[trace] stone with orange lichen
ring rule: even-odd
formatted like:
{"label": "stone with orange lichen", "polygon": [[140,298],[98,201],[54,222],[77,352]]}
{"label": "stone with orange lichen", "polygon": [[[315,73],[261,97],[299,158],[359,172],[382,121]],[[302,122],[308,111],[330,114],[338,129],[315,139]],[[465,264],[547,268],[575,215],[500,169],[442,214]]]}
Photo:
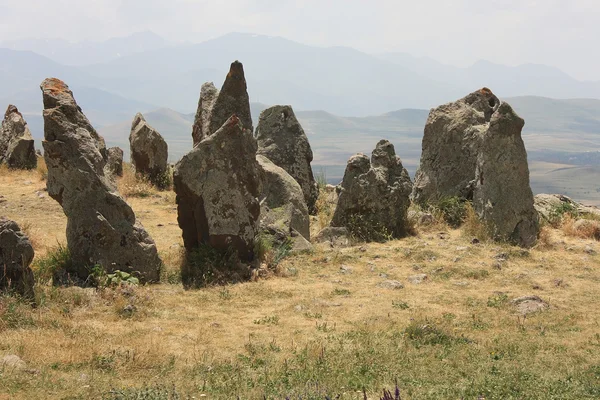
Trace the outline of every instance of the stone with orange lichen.
{"label": "stone with orange lichen", "polygon": [[56,272],[55,278],[62,280],[85,282],[90,274],[90,267],[99,266],[107,272],[118,270],[134,273],[144,282],[159,281],[161,263],[154,242],[136,218],[132,209],[118,193],[113,180],[105,172],[108,155],[103,138],[95,130],[77,104],[68,86],[57,78],[43,80],[41,85],[44,107],[44,156],[48,170],[47,186],[48,194],[61,205],[68,220],[66,235],[72,263],[68,270]]}

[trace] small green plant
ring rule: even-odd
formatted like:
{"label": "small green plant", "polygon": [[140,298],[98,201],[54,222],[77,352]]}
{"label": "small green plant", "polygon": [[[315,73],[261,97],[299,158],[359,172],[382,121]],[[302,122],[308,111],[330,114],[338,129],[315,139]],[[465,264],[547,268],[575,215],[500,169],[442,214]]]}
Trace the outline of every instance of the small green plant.
{"label": "small green plant", "polygon": [[413,343],[417,348],[426,345],[435,345],[450,346],[455,344],[468,343],[468,339],[462,337],[458,338],[451,335],[436,326],[435,324],[426,322],[413,321],[410,325],[405,328],[404,333],[405,337]]}
{"label": "small green plant", "polygon": [[350,291],[346,289],[341,289],[337,288],[333,290],[332,295],[339,296],[348,296],[352,293]]}
{"label": "small green plant", "polygon": [[63,245],[62,243],[58,243],[55,247],[51,248],[44,257],[36,258],[32,266],[37,283],[44,284],[50,281],[58,271],[63,270],[67,271],[72,270],[73,264],[70,252],[67,246]]}
{"label": "small green plant", "polygon": [[237,252],[231,248],[226,251],[221,251],[206,244],[202,244],[187,254],[183,261],[181,268],[181,278],[185,288],[204,287],[216,284],[222,284],[243,281],[249,278],[249,269],[245,268],[240,264]]}
{"label": "small green plant", "polygon": [[272,237],[264,232],[259,232],[259,234],[255,236],[254,241],[254,254],[255,258],[263,262],[267,261],[267,259],[273,249],[273,242]]}
{"label": "small green plant", "polygon": [[324,189],[327,184],[326,171],[323,169],[321,169],[315,176],[315,180],[319,189],[319,190]]}
{"label": "small green plant", "polygon": [[454,196],[452,197],[445,197],[440,199],[436,202],[431,204],[427,207],[430,212],[435,215],[440,215],[448,225],[454,228],[461,226],[466,216],[466,209],[465,207],[468,202],[460,197]]}
{"label": "small green plant", "polygon": [[489,297],[488,296],[487,305],[488,307],[497,308],[501,308],[505,305],[506,305],[508,301],[508,297],[506,294],[502,293],[498,293],[494,295]]}
{"label": "small green plant", "polygon": [[550,225],[556,228],[560,225],[562,221],[565,216],[569,216],[575,219],[579,216],[579,214],[575,206],[569,203],[565,202],[561,202],[560,204],[555,207],[550,211],[548,221]]}
{"label": "small green plant", "polygon": [[131,274],[120,270],[117,270],[112,273],[105,275],[105,281],[103,282],[103,286],[117,286],[125,284],[134,285],[139,285],[139,279],[135,277]]}
{"label": "small green plant", "polygon": [[275,315],[271,316],[267,316],[254,320],[253,323],[259,325],[278,325],[279,323],[279,317]]}
{"label": "small green plant", "polygon": [[403,310],[410,308],[409,304],[403,301],[399,300],[395,301],[392,301],[392,307]]}
{"label": "small green plant", "polygon": [[407,232],[392,232],[380,221],[374,220],[368,216],[360,213],[356,213],[349,215],[345,222],[347,228],[352,237],[359,241],[368,242],[378,242],[382,243],[391,240],[395,237],[405,236]]}

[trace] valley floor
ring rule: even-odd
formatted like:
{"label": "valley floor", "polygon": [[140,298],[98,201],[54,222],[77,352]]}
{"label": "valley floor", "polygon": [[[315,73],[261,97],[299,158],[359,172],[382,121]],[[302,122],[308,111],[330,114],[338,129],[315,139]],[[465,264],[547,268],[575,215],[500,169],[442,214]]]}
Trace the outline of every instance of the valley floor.
{"label": "valley floor", "polygon": [[[323,399],[327,396],[363,400],[363,387],[370,399],[379,399],[383,388],[393,389],[396,381],[404,399],[600,399],[600,245],[597,241],[565,237],[561,231],[549,230],[542,246],[527,251],[494,243],[475,244],[459,230],[422,230],[418,236],[381,244],[360,244],[347,248],[317,248],[311,253],[285,258],[278,275],[255,282],[185,291],[178,279],[182,240],[176,221],[175,194],[160,192],[147,198],[128,198],[139,219],[154,238],[166,264],[163,283],[139,287],[110,289],[53,288],[46,283],[37,284],[39,307],[32,309],[11,297],[0,298],[0,356],[17,355],[26,364],[0,367],[0,399],[154,399],[181,398],[248,399]],[[0,214],[15,220],[30,234],[38,260],[58,243],[65,243],[66,220],[59,205],[43,191],[45,184],[35,172],[11,173],[0,173]],[[536,295],[549,304],[547,310],[522,316],[510,300],[524,295]],[[410,283],[408,278],[421,273],[428,276],[421,284]],[[391,288],[389,280],[402,282],[403,288]]]}

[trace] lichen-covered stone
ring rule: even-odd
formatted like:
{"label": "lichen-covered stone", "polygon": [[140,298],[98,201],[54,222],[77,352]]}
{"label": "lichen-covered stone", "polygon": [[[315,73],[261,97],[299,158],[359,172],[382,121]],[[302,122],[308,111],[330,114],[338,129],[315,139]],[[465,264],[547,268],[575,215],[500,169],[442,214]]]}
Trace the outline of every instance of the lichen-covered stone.
{"label": "lichen-covered stone", "polygon": [[30,265],[34,257],[34,250],[31,243],[26,235],[21,230],[17,223],[11,220],[1,217],[0,223],[0,291],[14,292],[30,300],[34,300],[34,275],[30,267]]}
{"label": "lichen-covered stone", "polygon": [[118,147],[112,147],[107,149],[107,163],[105,167],[107,173],[113,176],[119,176],[119,177],[123,176],[123,156],[124,154],[122,149]]}
{"label": "lichen-covered stone", "polygon": [[257,159],[259,167],[261,185],[260,198],[261,207],[260,222],[261,228],[267,232],[278,232],[277,237],[288,238],[294,242],[298,236],[303,236],[302,246],[306,245],[305,241],[310,241],[310,223],[308,211],[302,191],[299,185],[286,171],[272,163],[269,159],[257,154]]}
{"label": "lichen-covered stone", "polygon": [[419,169],[416,173],[411,198],[417,203],[421,204],[434,203],[444,198],[458,197],[472,200],[477,159],[484,134],[488,128],[492,115],[500,105],[500,101],[489,89],[485,88],[474,92],[455,102],[445,104],[431,110],[425,126],[422,144],[422,151]]}
{"label": "lichen-covered stone", "polygon": [[136,218],[132,209],[118,193],[115,186],[105,174],[107,155],[104,139],[98,134],[77,104],[67,84],[55,78],[43,80],[41,85],[44,107],[44,155],[48,170],[47,189],[50,196],[60,203],[67,218],[67,241],[73,264],[72,270],[66,271],[71,277],[83,280],[87,279],[93,266],[99,266],[108,272],[119,270],[135,274],[144,282],[159,281],[161,262],[154,242]]}
{"label": "lichen-covered stone", "polygon": [[197,111],[194,121],[192,134],[193,142],[193,146],[196,146],[199,142],[210,134],[210,116],[216,100],[219,94],[219,92],[212,82],[207,82],[202,85]]}
{"label": "lichen-covered stone", "polygon": [[538,214],[534,207],[533,193],[530,187],[527,154],[520,134],[525,122],[516,114],[508,103],[502,102],[492,115],[488,127],[484,134],[477,160],[473,201],[474,208],[480,218],[488,228],[490,234],[495,240],[506,241],[524,247],[531,247],[537,240],[539,232],[539,225]]}
{"label": "lichen-covered stone", "polygon": [[161,135],[147,123],[142,114],[138,112],[133,121],[129,138],[130,148],[130,158],[136,172],[147,178],[153,184],[159,188],[164,189],[168,184],[169,180],[167,179],[168,169],[168,145]]}
{"label": "lichen-covered stone", "polygon": [[287,172],[300,184],[310,214],[316,214],[315,206],[318,196],[318,188],[312,172],[311,163],[313,159],[313,154],[307,136],[297,119],[291,106],[278,105],[268,108],[261,113],[256,132],[256,136],[259,148],[258,153],[266,157],[276,165],[282,168]]}
{"label": "lichen-covered stone", "polygon": [[416,173],[412,196],[413,201],[424,205],[455,197],[473,201],[473,207],[493,238],[527,247],[536,241],[539,230],[538,217],[533,205],[533,197],[529,182],[529,175],[526,152],[521,136],[524,121],[512,109],[508,103],[500,101],[489,89],[483,88],[455,102],[439,106],[431,111],[425,127],[420,168]]}
{"label": "lichen-covered stone", "polygon": [[340,189],[337,206],[332,219],[331,226],[347,227],[352,234],[363,240],[382,240],[388,237],[400,237],[407,234],[409,229],[407,218],[407,213],[410,202],[409,198],[412,188],[411,180],[399,157],[395,153],[394,147],[388,140],[381,140],[373,151],[371,161],[365,154],[357,154],[349,159]]}
{"label": "lichen-covered stone", "polygon": [[34,140],[25,120],[22,115],[14,105],[9,105],[5,113],[0,132],[0,163],[4,162],[12,169],[34,169],[37,165],[37,158],[34,145]]}
{"label": "lichen-covered stone", "polygon": [[185,247],[189,252],[203,243],[221,250],[235,249],[242,261],[252,261],[254,256],[254,242],[258,229],[260,209],[259,200],[260,177],[256,157],[257,145],[251,131],[246,129],[239,118],[233,114],[222,127],[199,143],[176,164],[174,172],[174,186],[178,208],[178,223],[181,228]]}

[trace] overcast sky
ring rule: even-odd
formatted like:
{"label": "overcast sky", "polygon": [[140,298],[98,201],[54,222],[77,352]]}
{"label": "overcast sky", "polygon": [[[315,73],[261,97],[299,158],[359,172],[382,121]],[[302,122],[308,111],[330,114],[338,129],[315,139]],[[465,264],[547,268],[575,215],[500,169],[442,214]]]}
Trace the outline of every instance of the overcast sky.
{"label": "overcast sky", "polygon": [[72,41],[101,40],[145,30],[150,30],[171,40],[197,42],[216,37],[229,32],[249,32],[283,37],[307,44],[323,46],[340,45],[353,47],[367,52],[400,51],[419,56],[428,56],[446,63],[465,66],[482,59],[505,64],[538,63],[556,66],[579,79],[600,80],[600,53],[597,40],[600,36],[600,0],[288,0],[4,0],[0,0],[0,41],[27,38],[62,38]]}

